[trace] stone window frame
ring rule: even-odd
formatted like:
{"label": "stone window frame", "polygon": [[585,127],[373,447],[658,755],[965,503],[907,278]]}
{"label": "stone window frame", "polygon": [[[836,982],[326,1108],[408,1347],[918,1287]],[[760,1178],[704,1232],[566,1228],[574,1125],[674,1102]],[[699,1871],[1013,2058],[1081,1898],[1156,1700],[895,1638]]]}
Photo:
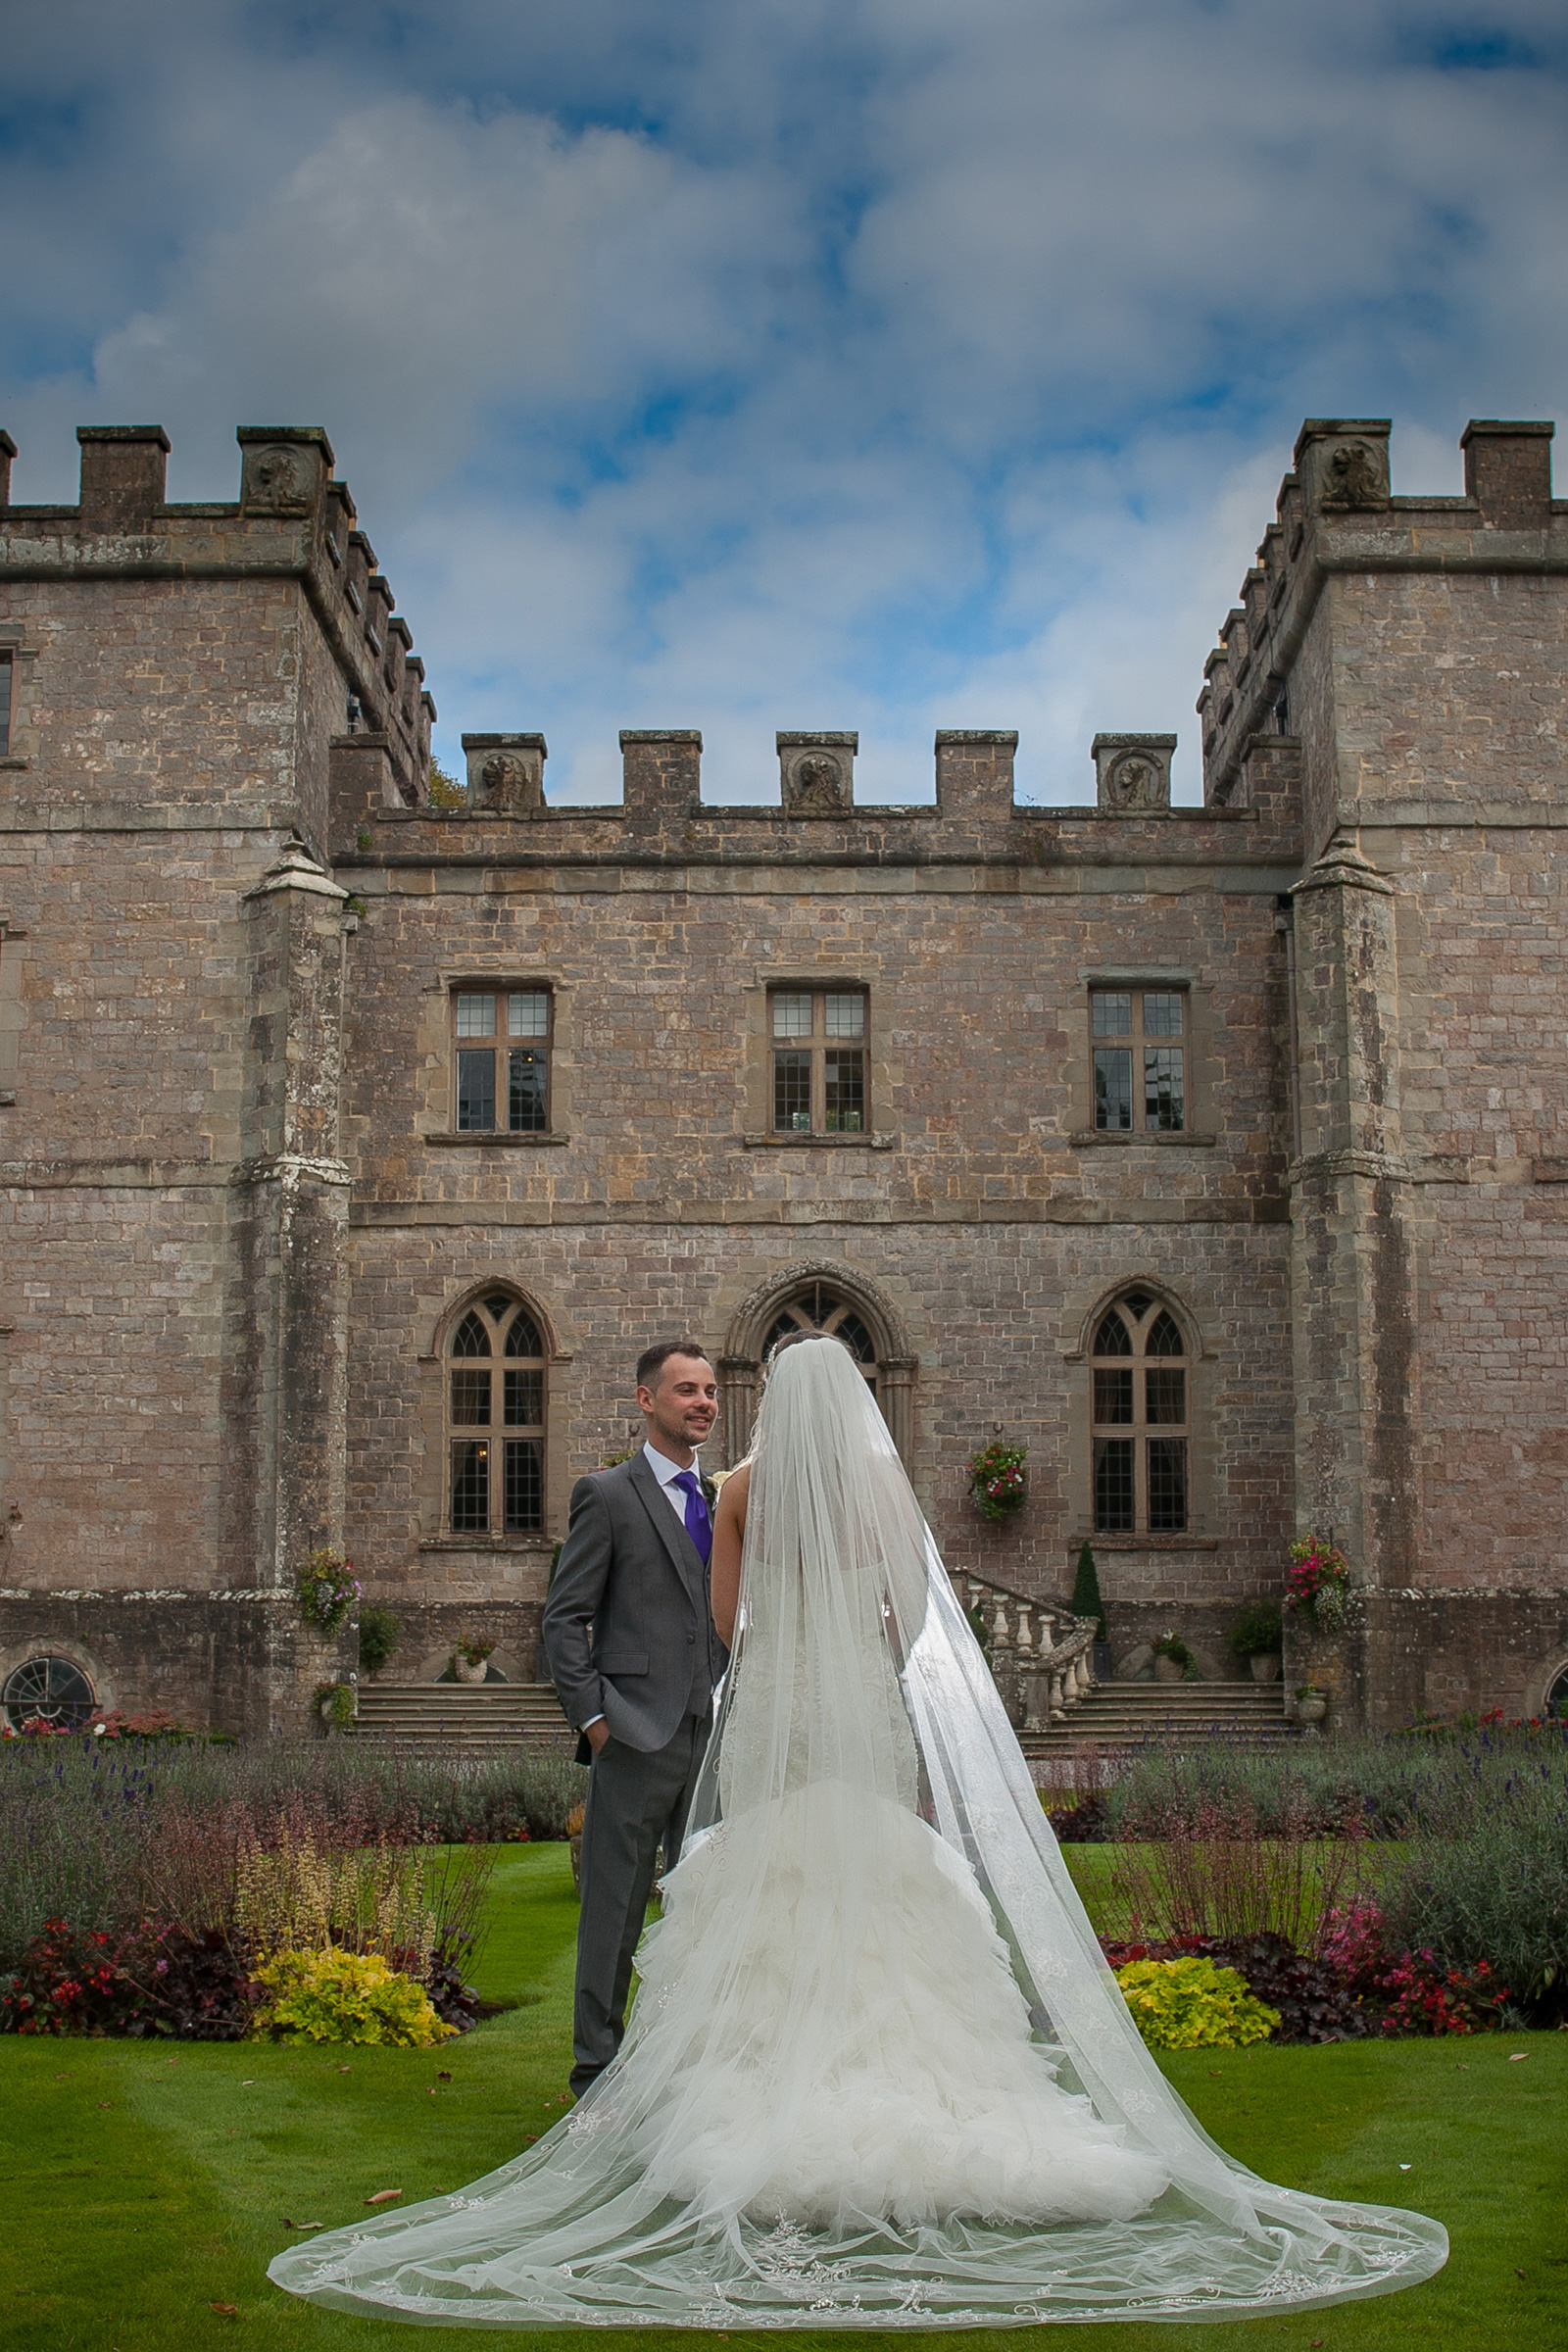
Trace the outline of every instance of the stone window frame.
{"label": "stone window frame", "polygon": [[[742,1031],[745,1053],[743,1147],[750,1150],[880,1152],[895,1149],[895,1136],[876,1127],[876,1115],[891,1097],[890,1033],[885,991],[879,991],[865,973],[847,972],[838,967],[816,970],[787,966],[758,971],[751,982],[743,984]],[[809,992],[815,998],[836,994],[857,994],[864,1001],[864,1104],[860,1131],[778,1131],[773,1128],[773,1060],[772,1006],[775,996]],[[825,1033],[817,1037],[813,1018],[813,1047],[826,1051],[830,1043]],[[813,1118],[819,1093],[813,1072]]]}
{"label": "stone window frame", "polygon": [[915,1375],[919,1366],[903,1318],[888,1293],[865,1275],[839,1262],[808,1260],[778,1269],[743,1298],[729,1319],[717,1366],[721,1402],[720,1438],[726,1467],[745,1459],[760,1395],[763,1346],[770,1331],[791,1300],[817,1284],[840,1295],[863,1324],[873,1345],[879,1400],[897,1450],[908,1470],[913,1462]]}
{"label": "stone window frame", "polygon": [[[1213,1410],[1217,1351],[1194,1305],[1162,1276],[1134,1265],[1111,1282],[1100,1284],[1085,1303],[1069,1301],[1065,1320],[1077,1337],[1063,1351],[1063,1361],[1073,1369],[1068,1395],[1064,1488],[1071,1555],[1088,1540],[1097,1551],[1211,1551],[1217,1549],[1216,1523],[1218,1465]],[[1184,1339],[1187,1379],[1188,1527],[1179,1533],[1095,1531],[1093,1389],[1094,1342],[1105,1311],[1133,1292],[1145,1292],[1171,1315]]]}
{"label": "stone window frame", "polygon": [[[561,1346],[557,1324],[535,1290],[510,1270],[502,1269],[480,1278],[466,1278],[435,1317],[419,1358],[423,1472],[418,1486],[419,1552],[451,1552],[481,1556],[512,1553],[548,1554],[565,1524],[568,1490],[565,1435],[569,1420],[564,1376],[574,1357]],[[468,1310],[499,1292],[531,1316],[544,1346],[543,1526],[537,1531],[492,1534],[451,1528],[450,1384],[453,1341]],[[492,1353],[491,1364],[504,1364],[505,1359]]]}
{"label": "stone window frame", "polygon": [[34,712],[34,667],[39,648],[26,642],[28,631],[18,623],[0,622],[0,662],[9,669],[8,723],[0,740],[0,769],[26,770],[38,755],[38,740]]}
{"label": "stone window frame", "polygon": [[[442,970],[426,991],[418,1037],[422,1102],[416,1117],[423,1143],[431,1147],[509,1151],[566,1146],[571,1141],[573,1054],[572,988],[554,971],[514,967],[485,970],[466,965]],[[545,993],[550,1003],[547,1048],[547,1124],[544,1130],[458,1130],[457,997],[464,993],[488,993],[503,999],[511,993]],[[496,1047],[505,1048],[505,1034],[498,1028]]]}
{"label": "stone window frame", "polygon": [[[1074,1040],[1065,1070],[1068,1087],[1070,1143],[1076,1149],[1212,1149],[1218,1141],[1213,1112],[1212,984],[1190,966],[1126,965],[1079,969],[1079,1009],[1069,1031]],[[1093,1027],[1093,997],[1102,992],[1182,994],[1187,1004],[1184,1031],[1186,1124],[1181,1131],[1160,1131],[1135,1126],[1130,1130],[1101,1130],[1095,1125],[1094,1053],[1097,1042]]]}

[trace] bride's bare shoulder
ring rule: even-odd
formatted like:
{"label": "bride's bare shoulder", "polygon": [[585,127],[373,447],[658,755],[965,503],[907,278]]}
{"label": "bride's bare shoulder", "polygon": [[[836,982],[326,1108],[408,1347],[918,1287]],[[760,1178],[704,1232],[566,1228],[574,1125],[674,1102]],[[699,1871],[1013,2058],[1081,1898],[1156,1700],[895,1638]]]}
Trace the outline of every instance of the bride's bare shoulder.
{"label": "bride's bare shoulder", "polygon": [[723,1474],[717,1482],[719,1488],[715,1517],[733,1516],[744,1522],[752,1466],[752,1462],[749,1458]]}

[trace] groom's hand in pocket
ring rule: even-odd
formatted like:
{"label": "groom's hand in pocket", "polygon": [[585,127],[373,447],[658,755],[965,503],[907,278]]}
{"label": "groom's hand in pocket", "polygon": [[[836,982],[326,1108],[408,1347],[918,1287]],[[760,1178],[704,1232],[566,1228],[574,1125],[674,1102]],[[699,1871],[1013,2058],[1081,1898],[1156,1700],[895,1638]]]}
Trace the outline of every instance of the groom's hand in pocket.
{"label": "groom's hand in pocket", "polygon": [[604,1718],[600,1717],[584,1728],[584,1734],[595,1754],[601,1753],[608,1742],[610,1738],[608,1725]]}

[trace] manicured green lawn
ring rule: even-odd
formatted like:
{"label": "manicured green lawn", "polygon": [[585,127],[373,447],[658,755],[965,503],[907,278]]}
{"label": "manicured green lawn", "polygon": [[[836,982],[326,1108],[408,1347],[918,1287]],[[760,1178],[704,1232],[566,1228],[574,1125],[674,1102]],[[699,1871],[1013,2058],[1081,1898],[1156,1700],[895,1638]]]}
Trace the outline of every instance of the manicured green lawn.
{"label": "manicured green lawn", "polygon": [[[244,2352],[409,2352],[410,2329],[318,2311],[275,2292],[264,2278],[266,2261],[293,2236],[283,2221],[351,2222],[377,2189],[399,2186],[409,2203],[485,2173],[559,2117],[568,2057],[571,1946],[576,1922],[565,1847],[548,1844],[501,1852],[481,1989],[520,2005],[437,2052],[292,2051],[263,2047],[0,2039],[0,2344],[24,2352],[173,2352],[229,2344]],[[1542,2352],[1561,2339],[1568,2295],[1568,2173],[1562,2118],[1568,2102],[1568,2034],[1181,2055],[1166,2062],[1172,2079],[1225,2146],[1274,2180],[1342,2196],[1413,2205],[1444,2220],[1455,2241],[1449,2269],[1429,2286],[1362,2306],[1176,2331],[1183,2352],[1257,2339],[1282,2352]],[[1114,2326],[1094,2331],[1095,2352],[1140,2352],[1173,2343],[1171,2328]],[[986,2336],[1015,2351],[1025,2331]]]}

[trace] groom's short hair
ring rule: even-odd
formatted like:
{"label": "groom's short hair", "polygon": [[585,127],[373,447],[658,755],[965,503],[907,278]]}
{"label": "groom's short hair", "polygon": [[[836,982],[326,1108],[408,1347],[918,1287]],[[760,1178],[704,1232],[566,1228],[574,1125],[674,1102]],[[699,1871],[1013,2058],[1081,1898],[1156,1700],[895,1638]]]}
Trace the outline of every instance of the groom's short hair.
{"label": "groom's short hair", "polygon": [[685,1355],[707,1361],[710,1360],[703,1344],[692,1339],[679,1339],[651,1345],[640,1355],[635,1366],[635,1385],[657,1390],[663,1365],[673,1355]]}

